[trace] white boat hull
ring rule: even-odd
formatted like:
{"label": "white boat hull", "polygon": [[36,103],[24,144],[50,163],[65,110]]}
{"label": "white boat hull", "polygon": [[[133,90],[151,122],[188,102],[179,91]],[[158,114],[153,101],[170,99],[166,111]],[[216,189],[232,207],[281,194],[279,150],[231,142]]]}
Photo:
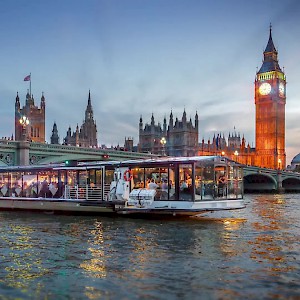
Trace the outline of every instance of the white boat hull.
{"label": "white boat hull", "polygon": [[159,214],[163,215],[186,216],[190,216],[200,214],[209,211],[227,210],[240,209],[245,208],[244,199],[239,199],[235,200],[229,199],[231,200],[214,200],[197,202],[177,201],[152,201],[149,205],[146,201],[144,202],[136,203],[136,205],[127,205],[124,207],[117,208],[116,211],[120,214]]}
{"label": "white boat hull", "polygon": [[45,211],[79,213],[114,213],[114,203],[103,201],[95,201],[77,200],[65,199],[43,198],[16,198],[0,197],[0,210],[28,210]]}

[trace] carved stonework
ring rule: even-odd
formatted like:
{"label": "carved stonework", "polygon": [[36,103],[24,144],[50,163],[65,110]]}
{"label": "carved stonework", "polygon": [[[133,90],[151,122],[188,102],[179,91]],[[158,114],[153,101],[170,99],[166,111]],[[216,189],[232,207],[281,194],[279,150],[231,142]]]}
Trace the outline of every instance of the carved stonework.
{"label": "carved stonework", "polygon": [[1,154],[0,155],[0,161],[7,165],[14,165],[14,155],[11,153],[3,153]]}
{"label": "carved stonework", "polygon": [[45,156],[35,155],[30,155],[29,162],[30,165],[34,165],[39,164],[40,161],[45,158]]}

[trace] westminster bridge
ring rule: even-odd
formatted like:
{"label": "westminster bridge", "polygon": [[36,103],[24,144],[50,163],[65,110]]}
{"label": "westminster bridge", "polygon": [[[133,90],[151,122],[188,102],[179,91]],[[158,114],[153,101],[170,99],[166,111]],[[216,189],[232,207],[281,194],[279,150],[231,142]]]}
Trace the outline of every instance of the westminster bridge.
{"label": "westminster bridge", "polygon": [[[43,164],[52,163],[56,163],[74,160],[83,161],[107,160],[107,159],[120,161],[130,159],[137,159],[153,157],[155,155],[144,153],[120,151],[114,149],[86,148],[72,146],[47,144],[23,141],[0,140],[0,166],[17,165]],[[244,188],[245,192],[300,192],[300,173],[288,171],[268,169],[250,166],[244,166]]]}
{"label": "westminster bridge", "polygon": [[110,159],[111,160],[118,160],[137,159],[153,157],[155,155],[144,153],[133,152],[114,150],[116,149],[86,148],[73,146],[48,144],[32,142],[22,141],[0,140],[0,166],[19,165],[41,164],[54,163],[62,163],[62,162],[75,160],[82,161],[98,161]]}

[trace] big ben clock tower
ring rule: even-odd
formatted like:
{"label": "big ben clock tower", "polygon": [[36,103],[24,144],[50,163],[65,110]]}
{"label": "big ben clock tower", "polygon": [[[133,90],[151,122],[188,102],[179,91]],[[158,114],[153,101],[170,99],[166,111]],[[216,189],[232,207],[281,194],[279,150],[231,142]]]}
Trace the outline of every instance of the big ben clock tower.
{"label": "big ben clock tower", "polygon": [[255,163],[257,166],[275,169],[283,169],[286,165],[285,142],[285,114],[286,92],[286,76],[279,66],[277,57],[278,53],[274,45],[272,38],[272,29],[270,25],[270,30],[269,39],[265,50],[263,54],[264,56],[262,66],[256,74],[255,85],[256,124],[256,159]]}

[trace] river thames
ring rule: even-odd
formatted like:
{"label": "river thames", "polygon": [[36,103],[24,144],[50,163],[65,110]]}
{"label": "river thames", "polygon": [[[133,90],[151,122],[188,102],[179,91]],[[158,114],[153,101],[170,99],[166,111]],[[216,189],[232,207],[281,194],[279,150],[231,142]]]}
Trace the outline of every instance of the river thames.
{"label": "river thames", "polygon": [[285,195],[245,195],[246,208],[238,211],[225,211],[210,213],[197,217],[185,219],[169,219],[147,220],[119,217],[105,217],[50,215],[38,213],[16,212],[0,212],[0,258],[0,299],[300,299],[300,195],[287,194]]}

